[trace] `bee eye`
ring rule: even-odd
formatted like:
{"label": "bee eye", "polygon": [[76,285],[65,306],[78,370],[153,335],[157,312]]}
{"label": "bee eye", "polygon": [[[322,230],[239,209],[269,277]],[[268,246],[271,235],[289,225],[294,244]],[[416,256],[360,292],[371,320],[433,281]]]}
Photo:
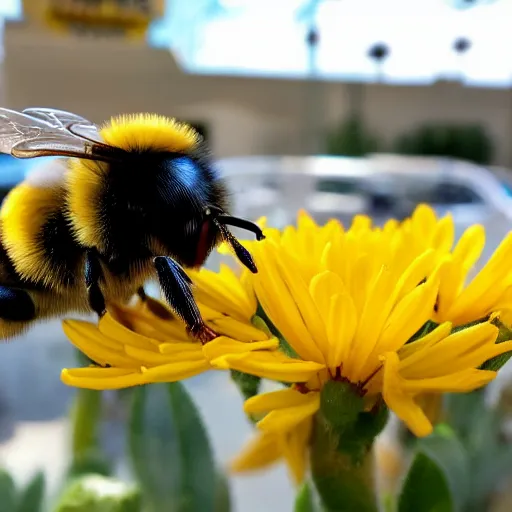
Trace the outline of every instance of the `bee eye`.
{"label": "bee eye", "polygon": [[183,225],[184,233],[187,235],[191,235],[197,231],[198,225],[196,221],[194,220],[190,220]]}

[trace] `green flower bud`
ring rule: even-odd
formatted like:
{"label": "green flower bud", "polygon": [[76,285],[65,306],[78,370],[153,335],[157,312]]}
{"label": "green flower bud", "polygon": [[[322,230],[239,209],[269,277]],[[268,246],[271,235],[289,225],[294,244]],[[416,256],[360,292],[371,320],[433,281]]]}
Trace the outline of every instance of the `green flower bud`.
{"label": "green flower bud", "polygon": [[136,486],[130,485],[115,479],[91,474],[72,481],[64,491],[55,510],[57,512],[139,512],[141,509],[141,499],[139,490]]}
{"label": "green flower bud", "polygon": [[322,414],[325,419],[335,430],[339,432],[354,423],[357,419],[359,414],[363,409],[363,398],[358,392],[354,385],[348,382],[338,381],[328,381],[323,387],[320,398],[320,409]]}
{"label": "green flower bud", "polygon": [[259,377],[244,373],[237,370],[230,370],[231,378],[235,383],[239,389],[241,393],[246,400],[258,394],[261,381],[261,378]]}

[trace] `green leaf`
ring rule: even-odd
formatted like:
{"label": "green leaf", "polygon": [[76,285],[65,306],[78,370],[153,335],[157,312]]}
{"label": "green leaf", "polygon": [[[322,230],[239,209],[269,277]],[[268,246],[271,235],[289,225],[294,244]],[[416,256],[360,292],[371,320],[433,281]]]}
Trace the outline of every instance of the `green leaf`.
{"label": "green leaf", "polygon": [[41,512],[43,508],[46,484],[44,472],[38,472],[32,479],[21,493],[17,509],[17,512]]}
{"label": "green leaf", "polygon": [[469,459],[466,451],[451,429],[444,425],[440,425],[432,435],[418,442],[416,455],[403,485],[399,500],[398,507],[398,512],[457,512],[462,510],[470,491]]}
{"label": "green leaf", "polygon": [[441,468],[437,465],[435,461],[425,454],[420,452],[416,454],[403,486],[399,500],[398,507],[398,512],[451,512],[453,509],[452,504],[452,500],[446,478]]}
{"label": "green leaf", "polygon": [[0,469],[0,512],[15,512],[17,507],[17,493],[15,484],[13,479],[11,475],[4,469]]}
{"label": "green leaf", "polygon": [[215,485],[216,473],[212,453],[206,432],[196,407],[181,383],[154,384],[137,388],[135,393],[130,425],[129,439],[132,464],[149,508],[153,512],[163,510],[171,512],[213,512],[215,507]]}
{"label": "green leaf", "polygon": [[445,423],[449,424],[457,433],[459,437],[464,443],[475,431],[475,422],[479,422],[483,419],[487,417],[487,410],[485,402],[485,389],[481,389],[466,393],[456,393],[444,395],[444,407]]}
{"label": "green leaf", "polygon": [[315,512],[315,508],[311,486],[309,482],[305,482],[301,487],[298,492],[295,501],[294,508],[294,512]]}
{"label": "green leaf", "polygon": [[217,473],[216,483],[215,504],[214,508],[215,512],[230,512],[231,508],[231,501],[229,485],[229,481],[224,472],[218,470]]}

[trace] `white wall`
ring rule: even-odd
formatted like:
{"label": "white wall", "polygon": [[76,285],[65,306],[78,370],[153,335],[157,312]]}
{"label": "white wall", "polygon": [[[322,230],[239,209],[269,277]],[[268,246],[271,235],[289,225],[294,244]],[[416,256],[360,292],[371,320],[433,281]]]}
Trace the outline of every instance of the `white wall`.
{"label": "white wall", "polygon": [[[129,111],[152,111],[211,123],[213,150],[218,157],[262,153],[281,153],[299,154],[305,151],[305,137],[309,131],[306,105],[308,86],[304,81],[192,76],[181,71],[169,52],[121,42],[70,39],[41,33],[22,24],[7,24],[5,31],[5,51],[3,105],[13,108],[24,108],[28,106],[51,106],[75,111],[97,122],[117,113]],[[432,87],[393,87],[376,85],[366,86],[364,110],[367,122],[388,141],[424,120],[482,121],[496,140],[496,164],[512,166],[512,153],[509,142],[512,131],[512,115],[511,94],[504,90],[465,89],[455,84],[439,84]],[[348,111],[346,88],[343,84],[325,82],[317,85],[320,92],[319,116],[325,127],[337,121]]]}

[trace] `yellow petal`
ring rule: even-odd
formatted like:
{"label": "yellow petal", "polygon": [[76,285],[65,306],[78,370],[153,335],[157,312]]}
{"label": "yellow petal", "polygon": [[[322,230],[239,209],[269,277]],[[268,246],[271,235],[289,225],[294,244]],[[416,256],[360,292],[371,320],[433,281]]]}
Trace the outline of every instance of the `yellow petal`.
{"label": "yellow petal", "polygon": [[231,471],[236,473],[260,469],[268,466],[278,461],[282,454],[277,436],[268,435],[264,433],[260,433],[256,436],[243,448],[241,453],[231,462],[230,467]]}
{"label": "yellow petal", "polygon": [[163,354],[178,354],[186,352],[193,352],[202,353],[203,347],[200,343],[192,342],[173,342],[169,343],[161,343],[159,346],[159,351]]}
{"label": "yellow petal", "polygon": [[479,388],[487,384],[495,378],[497,373],[493,371],[487,371],[471,368],[460,372],[444,375],[439,377],[413,380],[406,380],[402,388],[409,393],[436,392],[448,393],[455,392],[468,392]]}
{"label": "yellow petal", "polygon": [[316,392],[311,392],[304,395],[307,399],[304,403],[294,406],[280,409],[276,409],[270,412],[261,420],[257,424],[258,429],[270,433],[283,433],[288,432],[294,428],[300,423],[305,420],[312,417],[319,409],[320,405],[320,393]]}
{"label": "yellow petal", "polygon": [[411,262],[400,275],[396,284],[395,297],[397,301],[401,299],[417,287],[419,283],[423,281],[426,277],[430,275],[435,265],[436,259],[436,252],[432,249],[428,249],[422,253]]}
{"label": "yellow petal", "polygon": [[[400,373],[407,378],[425,378],[436,377],[460,371],[472,367],[478,366],[485,361],[487,355],[500,345],[494,345],[498,331],[496,327],[489,323],[482,323],[467,328],[454,333],[425,350],[417,351],[409,357],[403,360],[400,365]],[[507,346],[501,349],[506,350]]]}
{"label": "yellow petal", "polygon": [[423,437],[429,435],[433,429],[432,425],[427,417],[419,406],[414,402],[413,397],[403,390],[402,380],[398,372],[399,359],[396,353],[388,353],[383,356],[384,364],[384,371],[382,395],[387,405],[408,427],[417,437]]}
{"label": "yellow petal", "polygon": [[142,368],[144,377],[147,382],[176,382],[199,374],[211,369],[209,362],[204,359],[197,361],[190,361],[170,363],[153,367],[148,369]]}
{"label": "yellow petal", "polygon": [[[281,276],[293,298],[306,329],[309,334],[321,353],[326,355],[328,348],[327,336],[324,323],[322,321],[322,317],[316,304],[311,295],[307,284],[304,280],[301,275],[299,266],[295,263],[294,258],[286,258],[284,253],[275,251],[274,256],[278,262]],[[289,343],[293,346],[293,340],[289,339]],[[324,355],[321,360],[320,362],[324,360]]]}
{"label": "yellow petal", "polygon": [[327,270],[314,276],[309,285],[309,290],[311,297],[315,303],[319,314],[325,324],[327,324],[331,297],[341,292],[345,288],[339,276],[333,272]]}
{"label": "yellow petal", "polygon": [[426,234],[430,233],[435,230],[435,227],[437,222],[436,215],[432,207],[426,204],[419,204],[413,213],[412,218],[413,222],[417,225],[417,232]]}
{"label": "yellow petal", "polygon": [[482,225],[473,225],[466,229],[460,238],[454,249],[453,253],[454,261],[461,264],[467,272],[479,259],[485,245],[485,230]]}
{"label": "yellow petal", "polygon": [[[63,329],[66,335],[77,348],[95,362],[104,365],[108,364],[112,366],[127,368],[135,368],[139,366],[138,362],[132,359],[125,354],[123,345],[120,344],[100,333],[96,326],[88,322],[73,320],[73,321],[63,321]],[[111,348],[114,345],[115,349]]]}
{"label": "yellow petal", "polygon": [[198,272],[188,271],[195,285],[194,294],[197,300],[212,308],[229,315],[242,321],[250,319],[256,310],[256,301],[248,298],[245,294],[243,288],[233,272],[227,266],[223,266],[221,273],[218,274],[210,270],[203,268]]}
{"label": "yellow petal", "polygon": [[261,242],[253,254],[260,270],[254,278],[254,285],[257,296],[265,312],[273,324],[277,327],[284,337],[293,347],[296,352],[305,360],[323,362],[324,358],[311,336],[306,327],[293,297],[277,271],[274,260],[268,251],[263,251],[262,245],[266,240]]}
{"label": "yellow petal", "polygon": [[245,401],[244,406],[244,411],[248,414],[259,414],[268,412],[273,410],[302,405],[310,403],[311,397],[309,393],[301,393],[296,390],[290,388],[276,391],[254,396]]}
{"label": "yellow petal", "polygon": [[107,367],[89,366],[81,368],[73,369],[68,369],[65,371],[75,375],[79,375],[83,377],[93,378],[97,378],[102,377],[102,378],[119,376],[125,376],[134,373],[133,369],[120,368],[112,367]]}
{"label": "yellow petal", "polygon": [[117,368],[101,368],[102,375],[95,374],[91,375],[88,368],[78,368],[74,369],[63,369],[61,373],[61,379],[64,384],[75,387],[96,390],[104,390],[121,389],[143,384],[148,383],[142,373],[135,371],[123,375],[118,373]]}
{"label": "yellow petal", "polygon": [[451,248],[454,242],[455,230],[452,214],[449,214],[444,217],[438,222],[434,233],[432,242],[432,246],[438,248],[442,252],[448,252]]}
{"label": "yellow petal", "polygon": [[413,342],[408,343],[401,348],[398,353],[401,361],[403,361],[417,352],[419,357],[423,356],[421,352],[429,347],[434,345],[451,334],[452,324],[449,322],[445,322],[423,337]]}
{"label": "yellow petal", "polygon": [[143,348],[157,352],[158,349],[154,341],[125,327],[114,319],[108,311],[100,320],[98,324],[98,330],[107,337],[117,340],[124,344],[130,345],[134,347],[138,347]]}
{"label": "yellow petal", "polygon": [[311,419],[307,419],[299,424],[285,436],[279,437],[282,452],[292,477],[296,485],[301,484],[305,477],[308,459],[307,459],[309,440],[311,435],[312,425]]}
{"label": "yellow petal", "polygon": [[276,338],[272,338],[268,340],[247,343],[238,341],[225,337],[219,337],[204,345],[202,350],[205,357],[209,360],[213,360],[225,356],[236,354],[246,353],[251,351],[264,350],[276,350],[279,346],[279,340]]}
{"label": "yellow petal", "polygon": [[247,321],[243,322],[227,316],[224,316],[211,320],[209,324],[215,332],[225,335],[243,342],[263,341],[268,338],[266,334]]}
{"label": "yellow petal", "polygon": [[432,314],[437,296],[438,283],[429,278],[426,283],[418,286],[398,303],[389,317],[377,347],[381,351],[387,350],[392,351],[396,350],[405,344],[430,318]]}
{"label": "yellow petal", "polygon": [[133,359],[140,362],[140,365],[151,367],[173,362],[198,361],[204,360],[204,356],[201,350],[199,349],[195,351],[186,351],[170,354],[163,354],[159,352],[155,352],[128,345],[125,348],[126,354]]}
{"label": "yellow petal", "polygon": [[266,351],[257,351],[247,354],[225,356],[212,360],[211,363],[214,367],[221,369],[232,369],[271,380],[286,382],[306,382],[318,372],[326,367],[318,363],[289,358],[277,351],[268,352]]}
{"label": "yellow petal", "polygon": [[[465,312],[472,311],[473,315],[481,313],[486,314],[493,301],[496,301],[505,288],[510,284],[511,277],[507,278],[508,274],[507,272],[510,264],[510,257],[512,253],[512,232],[505,237],[484,267],[461,293],[452,307],[447,314],[455,322],[462,322],[466,321],[468,316]],[[477,316],[468,320],[474,320],[478,318]]]}
{"label": "yellow petal", "polygon": [[358,323],[358,327],[355,334],[349,361],[351,362],[343,368],[347,376],[355,381],[359,380],[358,373],[367,361],[370,354],[372,353],[394,303],[393,291],[394,287],[393,278],[393,274],[384,266],[382,266],[374,281],[367,290],[365,303]]}
{"label": "yellow petal", "polygon": [[330,303],[328,321],[327,327],[328,331],[329,343],[330,344],[327,359],[327,363],[330,368],[335,368],[341,365],[348,357],[353,347],[354,337],[356,331],[358,318],[355,306],[349,294],[338,294],[332,297]]}

